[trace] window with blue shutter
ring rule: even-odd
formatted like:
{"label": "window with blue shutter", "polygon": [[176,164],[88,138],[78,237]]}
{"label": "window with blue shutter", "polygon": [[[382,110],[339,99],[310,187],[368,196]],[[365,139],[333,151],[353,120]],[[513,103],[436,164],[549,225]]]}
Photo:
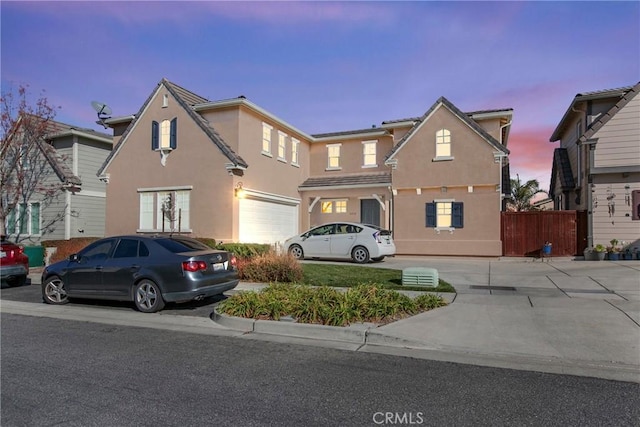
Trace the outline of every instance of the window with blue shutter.
{"label": "window with blue shutter", "polygon": [[463,212],[463,203],[461,202],[456,202],[452,203],[452,227],[457,228],[463,228],[463,222],[464,217]]}
{"label": "window with blue shutter", "polygon": [[151,136],[151,140],[152,150],[158,150],[159,148],[159,123],[155,121],[152,121]]}
{"label": "window with blue shutter", "polygon": [[177,118],[175,118],[171,120],[170,125],[170,148],[172,149],[176,149],[177,145]]}
{"label": "window with blue shutter", "polygon": [[433,228],[437,227],[436,226],[436,207],[435,203],[426,203],[426,227]]}

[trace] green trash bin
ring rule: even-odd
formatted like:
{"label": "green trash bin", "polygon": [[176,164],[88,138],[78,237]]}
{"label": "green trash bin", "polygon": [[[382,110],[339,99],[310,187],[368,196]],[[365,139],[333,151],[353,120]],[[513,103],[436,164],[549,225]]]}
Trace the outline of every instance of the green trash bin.
{"label": "green trash bin", "polygon": [[24,249],[24,254],[28,256],[29,260],[29,267],[42,267],[44,264],[44,246],[26,246]]}

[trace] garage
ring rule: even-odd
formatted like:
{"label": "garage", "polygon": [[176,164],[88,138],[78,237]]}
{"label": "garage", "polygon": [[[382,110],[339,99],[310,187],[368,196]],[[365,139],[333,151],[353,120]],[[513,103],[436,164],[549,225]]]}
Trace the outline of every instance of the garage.
{"label": "garage", "polygon": [[239,200],[239,241],[242,243],[266,243],[273,244],[277,242],[283,243],[288,238],[298,233],[298,229],[299,203],[297,201],[269,200],[249,197]]}

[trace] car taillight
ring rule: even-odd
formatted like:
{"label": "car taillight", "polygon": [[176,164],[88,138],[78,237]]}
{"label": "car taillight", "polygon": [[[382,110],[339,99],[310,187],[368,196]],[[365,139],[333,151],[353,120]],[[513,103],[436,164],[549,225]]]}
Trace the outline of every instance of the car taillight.
{"label": "car taillight", "polygon": [[236,269],[237,267],[237,259],[233,254],[231,255],[230,256],[230,263],[233,269]]}
{"label": "car taillight", "polygon": [[373,236],[377,243],[382,243],[381,239],[380,238],[380,233],[381,232],[377,231],[375,232],[374,232]]}
{"label": "car taillight", "polygon": [[182,263],[182,267],[184,271],[195,272],[202,270],[206,270],[207,268],[207,263],[203,261],[185,261]]}

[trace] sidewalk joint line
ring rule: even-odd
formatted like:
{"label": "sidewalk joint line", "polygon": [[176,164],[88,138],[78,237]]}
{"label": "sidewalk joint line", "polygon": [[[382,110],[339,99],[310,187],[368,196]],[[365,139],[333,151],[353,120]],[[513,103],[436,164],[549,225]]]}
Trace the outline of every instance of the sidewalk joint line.
{"label": "sidewalk joint line", "polygon": [[640,327],[640,323],[637,322],[623,310],[618,307],[614,304],[607,300],[604,301],[622,313],[628,318],[635,324],[639,327]]}

